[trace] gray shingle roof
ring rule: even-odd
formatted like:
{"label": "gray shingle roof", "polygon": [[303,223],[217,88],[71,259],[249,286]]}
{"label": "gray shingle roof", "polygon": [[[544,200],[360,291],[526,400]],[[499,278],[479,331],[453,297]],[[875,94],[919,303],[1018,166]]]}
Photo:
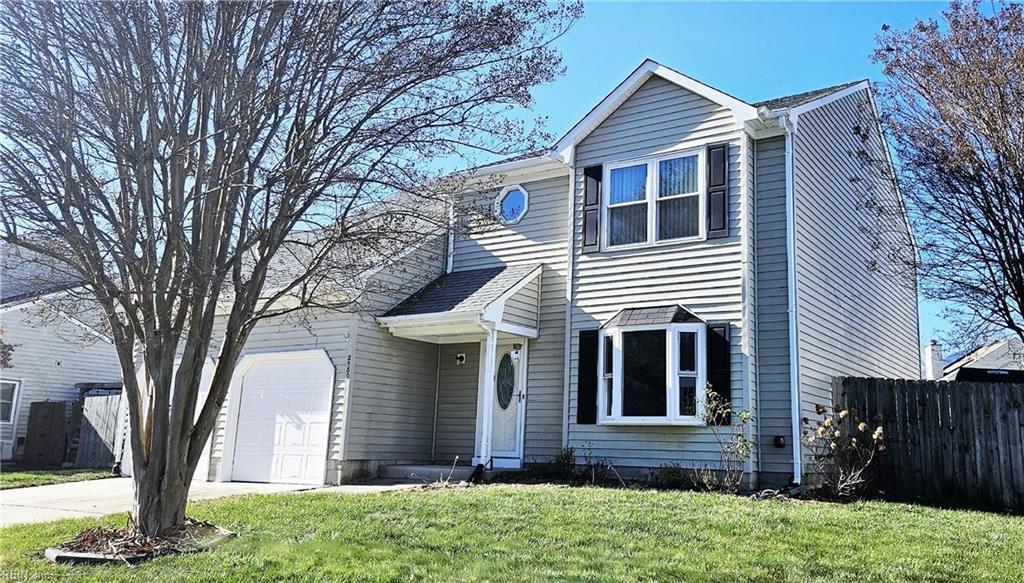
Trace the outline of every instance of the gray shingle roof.
{"label": "gray shingle roof", "polygon": [[63,266],[58,266],[55,261],[21,247],[0,240],[0,305],[6,305],[22,303],[48,294],[81,286],[84,282],[80,277],[67,271]]}
{"label": "gray shingle roof", "polygon": [[384,314],[384,317],[404,316],[446,312],[479,312],[534,271],[539,265],[529,264],[448,273],[434,280]]}
{"label": "gray shingle roof", "polygon": [[677,323],[699,323],[704,321],[680,305],[661,306],[640,308],[627,308],[620,311],[603,325],[602,328],[611,327],[645,325],[657,325]]}
{"label": "gray shingle roof", "polygon": [[837,85],[818,89],[801,93],[778,97],[758,102],[751,104],[757,107],[765,107],[769,109],[778,109],[783,108],[796,107],[833,93],[847,88],[863,81],[864,80],[857,80]]}

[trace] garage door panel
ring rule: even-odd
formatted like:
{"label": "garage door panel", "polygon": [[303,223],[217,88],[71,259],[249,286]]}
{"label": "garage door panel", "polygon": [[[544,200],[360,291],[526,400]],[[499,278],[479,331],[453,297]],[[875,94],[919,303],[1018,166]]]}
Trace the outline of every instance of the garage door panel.
{"label": "garage door panel", "polygon": [[238,427],[232,475],[233,480],[269,482],[323,483],[329,435],[330,411],[332,399],[333,367],[323,365],[324,357],[297,358],[291,355],[263,355],[260,361],[247,369],[241,382],[241,393],[238,417]]}

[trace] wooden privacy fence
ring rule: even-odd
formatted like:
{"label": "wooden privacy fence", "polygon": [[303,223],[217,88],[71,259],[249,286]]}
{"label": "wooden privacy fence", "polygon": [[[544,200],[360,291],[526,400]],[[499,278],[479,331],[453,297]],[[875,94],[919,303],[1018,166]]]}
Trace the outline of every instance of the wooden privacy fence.
{"label": "wooden privacy fence", "polygon": [[29,415],[23,460],[26,464],[35,467],[58,467],[63,463],[68,442],[68,401],[40,401],[29,404]]}
{"label": "wooden privacy fence", "polygon": [[889,497],[906,500],[926,500],[1024,512],[1024,384],[925,381],[842,377],[834,380],[834,396],[837,404],[856,410],[860,417],[873,423],[879,415],[886,437],[887,454],[880,461],[877,486]]}
{"label": "wooden privacy fence", "polygon": [[31,403],[24,452],[22,462],[31,467],[47,468],[70,464],[79,467],[112,467],[117,449],[119,433],[123,431],[119,394],[88,396],[74,401],[40,401]]}
{"label": "wooden privacy fence", "polygon": [[115,456],[115,444],[118,440],[120,401],[120,393],[100,396],[87,396],[82,399],[82,417],[75,466],[80,467],[112,467]]}

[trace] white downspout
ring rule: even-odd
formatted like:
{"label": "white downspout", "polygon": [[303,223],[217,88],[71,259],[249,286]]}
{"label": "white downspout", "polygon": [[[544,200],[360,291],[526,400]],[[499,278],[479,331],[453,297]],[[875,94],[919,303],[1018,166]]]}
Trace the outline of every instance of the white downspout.
{"label": "white downspout", "polygon": [[792,440],[793,462],[793,483],[800,485],[802,476],[801,411],[800,397],[798,320],[796,259],[794,174],[793,153],[793,141],[796,128],[796,119],[784,114],[780,120],[786,129],[785,140],[785,167],[786,228],[789,354]]}
{"label": "white downspout", "polygon": [[448,224],[446,246],[445,272],[449,273],[453,272],[455,249],[455,219],[454,198],[448,206]]}

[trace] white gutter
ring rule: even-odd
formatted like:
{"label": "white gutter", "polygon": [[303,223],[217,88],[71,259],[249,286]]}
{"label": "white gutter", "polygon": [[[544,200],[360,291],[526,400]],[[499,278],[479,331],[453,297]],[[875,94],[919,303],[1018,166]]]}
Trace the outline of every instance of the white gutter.
{"label": "white gutter", "polygon": [[789,356],[792,443],[793,461],[793,483],[800,485],[802,476],[802,462],[800,433],[801,415],[799,367],[798,310],[796,288],[797,284],[796,261],[795,217],[794,206],[795,201],[794,186],[793,142],[795,130],[795,120],[786,114],[781,114],[779,120],[786,130],[785,139],[785,184],[788,310]]}

